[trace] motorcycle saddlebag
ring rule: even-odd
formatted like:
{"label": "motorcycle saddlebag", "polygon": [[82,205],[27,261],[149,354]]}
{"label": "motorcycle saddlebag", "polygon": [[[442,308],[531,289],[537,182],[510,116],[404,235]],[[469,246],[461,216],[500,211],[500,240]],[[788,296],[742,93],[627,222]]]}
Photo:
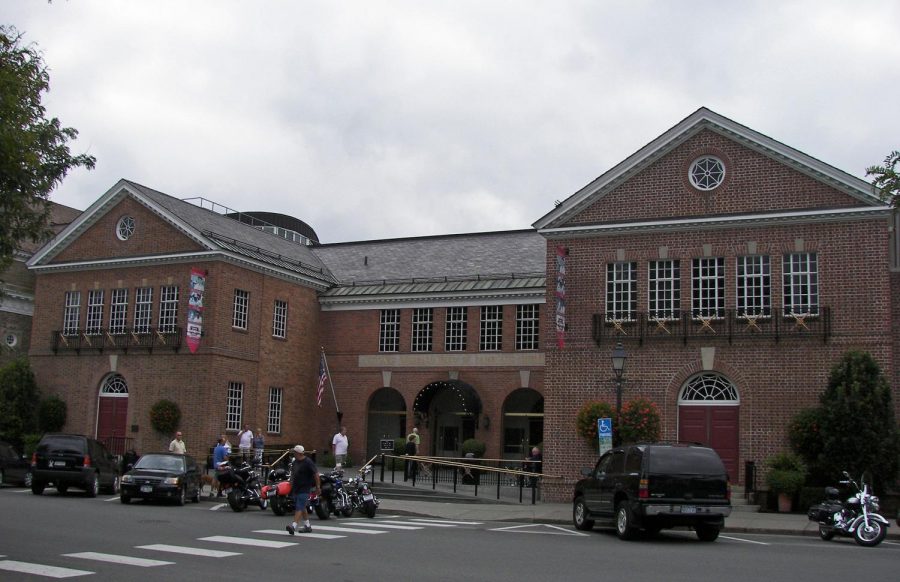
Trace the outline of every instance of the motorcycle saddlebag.
{"label": "motorcycle saddlebag", "polygon": [[830,522],[834,514],[842,510],[842,505],[838,502],[824,502],[810,507],[807,514],[810,521],[818,522],[823,521]]}
{"label": "motorcycle saddlebag", "polygon": [[291,485],[290,481],[283,481],[276,484],[275,487],[278,495],[283,496],[288,496],[291,492]]}

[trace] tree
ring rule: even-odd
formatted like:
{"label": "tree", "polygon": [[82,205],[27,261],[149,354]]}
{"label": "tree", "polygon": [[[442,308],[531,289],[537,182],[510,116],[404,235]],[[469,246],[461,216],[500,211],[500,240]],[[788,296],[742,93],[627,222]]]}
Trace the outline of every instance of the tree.
{"label": "tree", "polygon": [[0,434],[4,439],[17,443],[21,443],[27,434],[34,433],[37,427],[36,404],[39,400],[39,394],[35,379],[27,359],[19,358],[0,368]]}
{"label": "tree", "polygon": [[866,169],[866,175],[874,177],[873,182],[873,186],[878,189],[879,195],[881,199],[897,208],[900,208],[900,172],[898,172],[898,164],[900,164],[900,151],[892,151],[885,159],[882,165],[878,165],[872,166]]}
{"label": "tree", "polygon": [[63,179],[70,170],[79,167],[94,168],[95,157],[84,154],[72,156],[67,143],[79,134],[75,129],[62,126],[58,118],[47,119],[45,109],[41,102],[42,94],[49,90],[49,74],[40,52],[32,45],[22,45],[23,35],[12,26],[0,25],[0,273],[11,264],[15,250],[21,241],[43,242],[49,238],[49,194]]}

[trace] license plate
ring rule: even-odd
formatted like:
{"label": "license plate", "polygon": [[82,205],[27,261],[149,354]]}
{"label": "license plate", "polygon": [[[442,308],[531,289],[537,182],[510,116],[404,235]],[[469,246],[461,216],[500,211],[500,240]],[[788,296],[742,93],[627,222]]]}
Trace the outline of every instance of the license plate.
{"label": "license plate", "polygon": [[67,466],[65,461],[53,461],[50,466],[63,468]]}
{"label": "license plate", "polygon": [[693,514],[697,513],[697,508],[694,506],[682,506],[681,509],[681,513],[688,514]]}
{"label": "license plate", "polygon": [[370,501],[374,499],[374,495],[372,494],[367,494],[363,495],[363,500],[366,501]]}
{"label": "license plate", "polygon": [[153,486],[151,485],[142,485],[139,490],[143,493],[151,493],[153,490]]}

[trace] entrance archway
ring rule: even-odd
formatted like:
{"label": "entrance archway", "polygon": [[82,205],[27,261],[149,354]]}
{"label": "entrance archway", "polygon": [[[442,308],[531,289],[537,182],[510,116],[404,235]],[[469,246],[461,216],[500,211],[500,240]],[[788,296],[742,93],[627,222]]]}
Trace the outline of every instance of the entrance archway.
{"label": "entrance archway", "polygon": [[404,437],[406,425],[406,406],[404,398],[399,391],[389,387],[384,387],[375,391],[369,401],[366,442],[367,460],[381,453],[380,441],[386,438],[395,439]]}
{"label": "entrance archway", "polygon": [[97,440],[105,444],[112,454],[121,454],[125,452],[127,439],[126,435],[128,404],[128,387],[124,377],[118,374],[110,374],[104,380],[101,386],[98,401],[97,428]]}
{"label": "entrance archway", "polygon": [[736,483],[739,473],[739,410],[740,400],[737,388],[730,380],[718,373],[705,372],[691,377],[684,385],[679,395],[678,408],[679,412],[678,435],[679,441],[698,442],[706,445],[716,450],[723,462],[731,480]]}
{"label": "entrance archway", "polygon": [[538,391],[528,388],[520,388],[510,393],[504,402],[502,411],[503,417],[502,431],[503,437],[502,457],[521,460],[527,455],[532,447],[540,445],[543,441],[544,415],[544,398]]}
{"label": "entrance archway", "polygon": [[430,434],[430,450],[432,455],[454,457],[461,456],[462,442],[474,437],[482,407],[481,400],[476,390],[470,385],[457,380],[434,382],[424,387],[416,397],[413,408],[418,418],[425,419],[425,424]]}

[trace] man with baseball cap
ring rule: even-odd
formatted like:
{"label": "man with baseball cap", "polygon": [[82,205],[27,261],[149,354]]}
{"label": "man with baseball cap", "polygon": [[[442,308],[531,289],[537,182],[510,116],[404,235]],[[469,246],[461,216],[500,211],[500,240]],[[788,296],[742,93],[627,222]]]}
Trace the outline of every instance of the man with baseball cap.
{"label": "man with baseball cap", "polygon": [[293,522],[285,528],[291,536],[297,531],[298,525],[302,524],[302,532],[311,532],[312,530],[307,509],[311,488],[319,495],[321,486],[318,470],[314,462],[309,458],[305,456],[305,448],[301,445],[297,445],[293,448],[294,458],[290,468],[292,491],[295,504],[295,511]]}

